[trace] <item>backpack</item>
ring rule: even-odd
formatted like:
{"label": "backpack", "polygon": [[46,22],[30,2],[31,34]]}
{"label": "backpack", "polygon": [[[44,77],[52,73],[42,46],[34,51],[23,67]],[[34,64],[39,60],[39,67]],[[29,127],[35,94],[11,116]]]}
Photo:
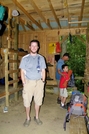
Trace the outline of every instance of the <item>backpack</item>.
{"label": "backpack", "polygon": [[87,103],[87,99],[85,95],[84,95],[78,91],[74,91],[76,92],[72,94],[70,102],[68,104],[67,112],[64,123],[63,128],[64,126],[64,130],[66,130],[66,121],[67,123],[70,119],[71,114],[72,115],[81,116],[86,116]]}
{"label": "backpack", "polygon": [[72,72],[72,74],[69,81],[68,80],[68,85],[66,86],[71,87],[75,87],[75,83],[74,74]]}
{"label": "backpack", "polygon": [[56,53],[60,53],[61,51],[61,46],[59,42],[56,42]]}
{"label": "backpack", "polygon": [[4,6],[0,5],[0,21],[3,21],[5,14],[6,8]]}

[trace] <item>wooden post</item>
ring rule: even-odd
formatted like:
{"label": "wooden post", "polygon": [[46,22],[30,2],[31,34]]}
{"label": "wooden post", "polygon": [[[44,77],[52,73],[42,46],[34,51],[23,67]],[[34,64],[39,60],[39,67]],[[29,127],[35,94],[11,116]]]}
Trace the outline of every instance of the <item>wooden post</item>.
{"label": "wooden post", "polygon": [[[14,49],[17,50],[18,50],[18,17],[16,17],[15,26],[15,35],[14,40],[15,38],[14,45]],[[18,69],[18,61],[17,63],[13,63],[13,66],[14,70]],[[14,73],[13,76],[14,80],[17,80],[18,78],[18,73]],[[18,60],[18,54],[16,52],[13,56],[14,60]],[[15,92],[15,99],[17,102],[18,96],[18,92]],[[18,82],[16,83],[14,83],[14,88],[16,89],[18,86]]]}
{"label": "wooden post", "polygon": [[[18,72],[14,72],[16,73],[13,73],[13,80],[17,80],[18,78]],[[18,63],[14,62],[13,65],[13,70],[17,70],[18,66]],[[15,82],[13,85],[14,89],[17,89],[18,85],[18,82]],[[17,53],[14,53],[13,58],[13,60],[17,60]],[[15,92],[15,99],[17,102],[18,96],[18,92]]]}
{"label": "wooden post", "polygon": [[11,29],[11,25],[10,27],[11,23],[10,25],[11,19],[11,10],[9,8],[8,19],[8,48],[11,48],[11,42],[10,37],[11,39],[11,32],[12,34]]}
{"label": "wooden post", "polygon": [[86,33],[86,40],[87,38],[86,42],[87,40],[86,45],[86,55],[85,68],[84,79],[85,83],[84,87],[84,91],[88,98],[88,104],[87,113],[89,118],[89,94],[87,88],[88,88],[89,78],[89,22],[87,28]]}
{"label": "wooden post", "polygon": [[14,40],[15,38],[14,45],[14,49],[17,50],[18,48],[18,25],[19,21],[18,23],[18,17],[16,17],[15,24],[15,35]]}
{"label": "wooden post", "polygon": [[9,106],[9,93],[8,89],[9,91],[8,84],[8,49],[4,49],[5,59],[5,87],[6,99],[6,106]]}
{"label": "wooden post", "polygon": [[66,53],[67,48],[66,41],[68,36],[65,36],[63,39],[63,41],[61,45],[62,50],[61,54],[61,58],[65,52]]}
{"label": "wooden post", "polygon": [[84,91],[87,96],[89,95],[87,91],[87,87],[89,80],[89,22],[88,25],[86,32],[86,55],[85,68],[84,78],[85,82],[85,86],[83,87],[85,87]]}

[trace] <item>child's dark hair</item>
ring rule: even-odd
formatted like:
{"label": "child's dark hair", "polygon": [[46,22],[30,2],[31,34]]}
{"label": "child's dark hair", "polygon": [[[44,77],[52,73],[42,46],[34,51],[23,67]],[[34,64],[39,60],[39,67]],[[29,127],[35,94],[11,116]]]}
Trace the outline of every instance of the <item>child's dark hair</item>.
{"label": "child's dark hair", "polygon": [[67,64],[63,64],[62,66],[62,70],[67,66],[69,66]]}

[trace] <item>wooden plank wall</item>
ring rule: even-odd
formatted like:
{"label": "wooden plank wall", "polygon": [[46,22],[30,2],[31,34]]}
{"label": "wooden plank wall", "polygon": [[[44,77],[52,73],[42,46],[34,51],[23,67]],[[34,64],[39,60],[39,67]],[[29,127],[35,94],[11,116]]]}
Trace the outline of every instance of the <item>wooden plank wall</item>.
{"label": "wooden plank wall", "polygon": [[[29,31],[23,32],[19,32],[18,39],[18,47],[21,48],[22,48],[26,51],[28,51],[29,42],[33,39],[38,39],[40,42],[41,46],[40,53],[45,56],[48,55],[48,44],[51,42],[55,42],[59,41],[60,36],[69,35],[70,31],[72,35],[75,35],[76,34],[76,30],[78,29],[74,28],[76,29],[65,29],[61,30],[63,29],[60,30],[59,29],[55,30],[51,30],[37,31],[31,31],[33,32]],[[7,37],[7,33],[5,33],[4,35],[3,33],[2,40],[2,47],[7,48],[7,42],[8,44]],[[80,35],[82,34],[86,34],[86,28],[81,28],[80,31],[79,35],[80,33]],[[59,31],[59,35],[58,36],[58,31]],[[12,46],[11,46],[12,48],[14,47]]]}
{"label": "wooden plank wall", "polygon": [[[46,59],[47,61],[49,56],[48,49],[48,47],[49,43],[53,43],[53,42],[55,43],[59,41],[60,37],[60,36],[64,35],[62,36],[66,35],[65,36],[67,35],[68,37],[70,31],[72,35],[73,33],[73,35],[76,34],[76,30],[78,29],[68,29],[64,30],[66,29],[61,30],[57,29],[58,30],[51,30],[35,31],[29,31],[19,32],[18,39],[18,46],[19,48],[23,48],[25,51],[29,51],[29,43],[32,39],[36,39],[40,41],[40,47],[41,45],[39,53],[43,55]],[[7,38],[7,34],[5,33],[2,37],[2,47],[7,48],[7,42],[8,44]],[[50,75],[52,76],[49,76],[55,80],[55,65],[53,67],[49,69],[50,71]],[[81,28],[80,30],[80,34],[85,34],[86,32],[86,28]],[[54,56],[56,54],[51,55],[54,61]],[[11,44],[11,48],[14,48],[13,44]],[[49,81],[51,82],[52,85],[53,83],[53,81]],[[58,34],[59,31],[59,36]],[[55,61],[53,62],[55,63]]]}
{"label": "wooden plank wall", "polygon": [[40,52],[44,57],[46,53],[46,45],[45,36],[45,32],[31,32],[33,33],[27,32],[21,32],[19,35],[19,43],[18,41],[19,45],[18,43],[19,48],[22,48],[26,51],[30,50],[29,49],[29,44],[31,40],[36,39],[40,41],[40,47],[41,45],[40,50]]}

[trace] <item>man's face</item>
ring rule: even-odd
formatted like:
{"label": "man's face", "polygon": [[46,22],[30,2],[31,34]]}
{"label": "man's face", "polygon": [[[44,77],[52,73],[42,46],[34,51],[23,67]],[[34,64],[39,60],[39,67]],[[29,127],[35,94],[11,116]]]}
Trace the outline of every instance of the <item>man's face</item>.
{"label": "man's face", "polygon": [[36,52],[37,54],[38,48],[39,48],[37,43],[36,42],[32,42],[30,46],[29,46],[31,53],[35,54]]}
{"label": "man's face", "polygon": [[66,60],[64,61],[66,61],[70,60],[69,59],[68,55],[67,57],[66,55],[64,59]]}

